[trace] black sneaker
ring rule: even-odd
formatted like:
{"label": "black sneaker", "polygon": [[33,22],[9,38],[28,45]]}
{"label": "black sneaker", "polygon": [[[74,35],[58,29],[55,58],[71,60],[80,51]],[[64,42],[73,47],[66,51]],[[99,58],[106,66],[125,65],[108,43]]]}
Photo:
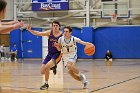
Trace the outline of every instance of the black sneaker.
{"label": "black sneaker", "polygon": [[49,88],[49,85],[45,83],[45,84],[40,87],[40,90],[45,90]]}
{"label": "black sneaker", "polygon": [[57,65],[56,65],[53,67],[49,69],[53,70],[54,75],[56,75],[57,71],[56,68],[57,70]]}

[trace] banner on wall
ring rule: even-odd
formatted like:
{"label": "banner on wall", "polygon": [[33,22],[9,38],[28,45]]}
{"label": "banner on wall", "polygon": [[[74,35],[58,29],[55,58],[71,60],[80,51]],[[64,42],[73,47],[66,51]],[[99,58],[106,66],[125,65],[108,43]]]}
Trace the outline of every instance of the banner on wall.
{"label": "banner on wall", "polygon": [[61,10],[68,10],[69,8],[69,0],[32,0],[32,11],[42,11],[42,8],[47,8],[49,7],[54,8],[48,11]]}

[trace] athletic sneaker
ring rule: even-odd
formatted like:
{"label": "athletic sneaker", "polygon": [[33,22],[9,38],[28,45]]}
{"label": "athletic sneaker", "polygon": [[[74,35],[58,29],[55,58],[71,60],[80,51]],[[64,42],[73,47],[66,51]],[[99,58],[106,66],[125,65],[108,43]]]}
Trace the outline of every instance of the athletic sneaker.
{"label": "athletic sneaker", "polygon": [[45,90],[49,88],[49,85],[45,83],[45,84],[40,87],[40,90]]}
{"label": "athletic sneaker", "polygon": [[83,85],[83,89],[89,88],[86,86],[88,86],[88,82],[84,74],[81,73],[80,76],[80,78],[84,86]]}
{"label": "athletic sneaker", "polygon": [[56,68],[57,70],[57,65],[56,65],[53,67],[49,69],[53,70],[54,75],[56,75],[57,71]]}
{"label": "athletic sneaker", "polygon": [[87,89],[88,87],[88,81],[86,81],[82,84],[84,84],[83,89]]}

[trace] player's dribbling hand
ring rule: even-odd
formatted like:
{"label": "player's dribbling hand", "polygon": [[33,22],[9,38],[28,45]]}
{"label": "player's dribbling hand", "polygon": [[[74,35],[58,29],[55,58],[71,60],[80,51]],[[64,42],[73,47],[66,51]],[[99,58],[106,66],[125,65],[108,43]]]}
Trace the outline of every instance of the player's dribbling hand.
{"label": "player's dribbling hand", "polygon": [[22,22],[17,21],[12,27],[14,28],[12,29],[16,29],[21,27],[24,26],[24,22],[20,21]]}

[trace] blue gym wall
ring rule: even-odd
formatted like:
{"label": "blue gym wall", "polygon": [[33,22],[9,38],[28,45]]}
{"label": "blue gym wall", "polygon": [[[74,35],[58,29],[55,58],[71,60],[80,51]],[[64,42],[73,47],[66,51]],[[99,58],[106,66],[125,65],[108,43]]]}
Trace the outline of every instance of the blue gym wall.
{"label": "blue gym wall", "polygon": [[[41,36],[37,36],[33,35],[25,29],[21,31],[20,29],[16,29],[16,30],[11,32],[10,35],[10,48],[13,47],[13,43],[16,43],[17,45],[18,53],[18,57],[21,58],[42,58],[42,38]],[[42,31],[42,29],[40,28],[32,28],[33,30]]]}
{"label": "blue gym wall", "polygon": [[[139,44],[140,38],[140,26],[120,26],[116,27],[102,27],[95,29],[91,27],[84,27],[81,29],[74,27],[72,36],[73,35],[85,41],[94,43],[96,48],[96,51],[94,55],[92,56],[88,56],[84,54],[84,46],[79,44],[77,44],[78,46],[78,58],[104,58],[105,54],[108,49],[111,50],[112,54],[113,54],[113,58],[140,58],[140,42]],[[18,29],[10,33],[10,45],[12,46],[13,43],[17,43],[18,51],[19,51],[18,54],[19,57],[22,57],[21,44],[21,42],[23,43],[23,57],[26,58],[42,58],[42,37],[32,35],[32,34],[25,30],[26,31],[22,31],[23,36],[22,41],[21,41],[21,31]],[[33,28],[36,30],[42,31],[42,29],[40,28]],[[32,50],[32,52],[30,52],[27,50]]]}
{"label": "blue gym wall", "polygon": [[[92,27],[83,27],[82,30],[82,35],[80,36],[82,36],[81,40],[92,43],[94,42],[94,32]],[[85,55],[84,50],[84,48],[85,46],[80,47],[82,48],[81,51],[82,49],[81,53],[81,57],[78,58],[93,58],[93,56],[89,56]]]}
{"label": "blue gym wall", "polygon": [[96,47],[96,52],[94,56],[96,58],[104,58],[105,54],[108,49],[111,50],[112,54],[113,54],[113,58],[140,58],[140,42],[139,44],[140,38],[140,26],[126,26],[124,27],[103,27],[96,29],[94,29],[95,35],[95,41],[94,43]]}
{"label": "blue gym wall", "polygon": [[[22,33],[22,38],[23,52],[23,57],[26,58],[42,58],[42,37],[41,36],[37,36],[32,34],[26,30],[23,30]],[[42,29],[40,28],[32,28],[32,30],[40,31],[41,33]]]}
{"label": "blue gym wall", "polygon": [[22,50],[21,49],[21,40],[20,42],[21,38],[21,30],[19,29],[17,29],[13,31],[10,33],[10,51],[11,49],[12,48],[14,43],[16,43],[16,45],[18,52],[17,54],[20,59],[22,55],[21,54]]}

